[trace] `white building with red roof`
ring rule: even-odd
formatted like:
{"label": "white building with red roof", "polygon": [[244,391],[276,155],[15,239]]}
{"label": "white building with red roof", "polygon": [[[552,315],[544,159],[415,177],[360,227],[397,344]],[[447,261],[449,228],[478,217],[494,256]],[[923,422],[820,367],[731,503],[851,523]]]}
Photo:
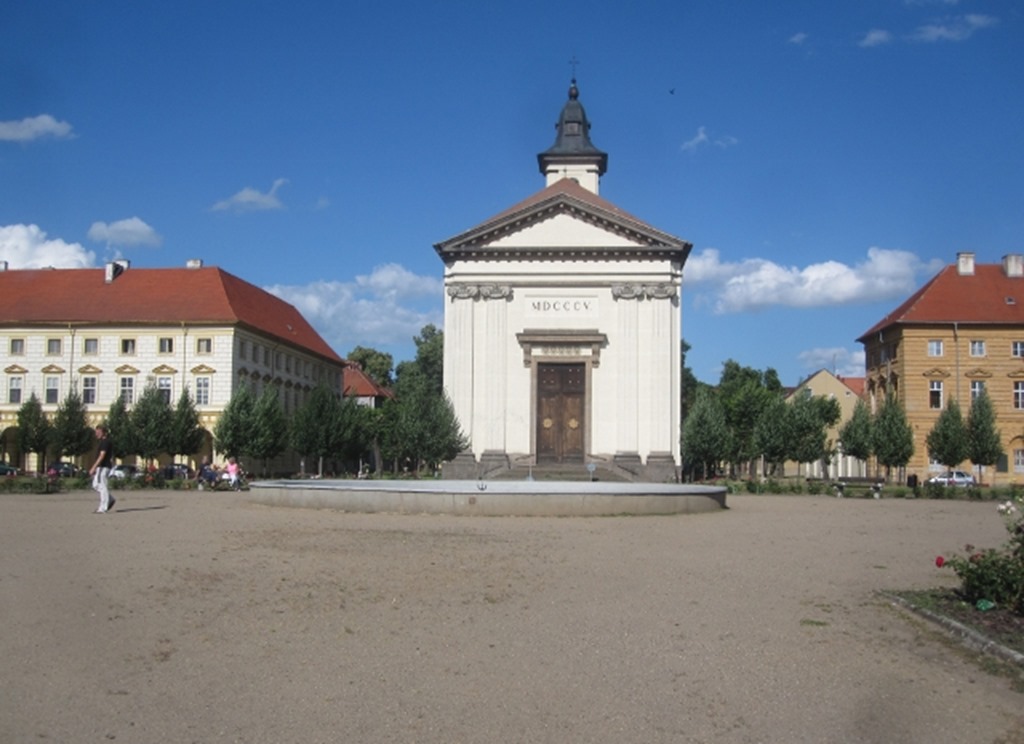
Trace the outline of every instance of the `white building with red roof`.
{"label": "white building with red roof", "polygon": [[556,143],[537,157],[547,187],[486,221],[434,246],[445,265],[446,288],[444,382],[470,447],[453,462],[450,472],[465,477],[484,476],[513,465],[545,463],[599,464],[636,479],[659,481],[674,480],[680,461],[680,297],[683,267],[692,245],[634,217],[599,196],[600,178],[607,170],[607,155],[590,142],[588,121],[574,80],[557,125]]}
{"label": "white building with red roof", "polygon": [[[244,382],[258,395],[267,386],[277,387],[286,414],[302,404],[307,393],[321,381],[341,395],[345,364],[293,305],[225,271],[193,260],[186,268],[132,269],[125,260],[97,269],[13,270],[0,261],[0,448],[6,458],[17,458],[17,411],[33,392],[51,415],[73,387],[81,394],[91,423],[103,421],[112,402],[119,396],[130,406],[147,385],[156,385],[173,407],[185,388],[192,397],[204,428],[210,433],[233,393]],[[209,435],[204,454],[213,452]]]}

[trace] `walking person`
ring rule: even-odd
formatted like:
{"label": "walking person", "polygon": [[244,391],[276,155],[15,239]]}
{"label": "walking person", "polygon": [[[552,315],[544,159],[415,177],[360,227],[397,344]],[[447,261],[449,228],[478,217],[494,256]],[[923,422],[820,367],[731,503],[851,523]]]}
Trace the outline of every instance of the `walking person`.
{"label": "walking person", "polygon": [[110,495],[109,486],[109,475],[112,464],[112,444],[106,427],[102,425],[96,427],[95,431],[99,444],[98,452],[96,460],[88,472],[93,478],[92,487],[99,493],[100,501],[96,513],[106,513],[113,510],[116,500]]}

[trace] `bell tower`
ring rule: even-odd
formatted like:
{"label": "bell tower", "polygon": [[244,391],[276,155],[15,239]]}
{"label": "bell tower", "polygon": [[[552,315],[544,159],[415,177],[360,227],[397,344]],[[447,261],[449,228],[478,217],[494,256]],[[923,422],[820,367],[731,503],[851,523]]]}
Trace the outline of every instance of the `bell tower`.
{"label": "bell tower", "polygon": [[568,99],[562,110],[556,126],[557,133],[555,142],[549,149],[537,155],[541,173],[545,175],[548,186],[563,178],[571,178],[592,193],[599,194],[599,179],[607,170],[607,154],[599,150],[591,143],[589,135],[590,126],[583,107],[578,99],[579,93],[574,77],[569,88]]}

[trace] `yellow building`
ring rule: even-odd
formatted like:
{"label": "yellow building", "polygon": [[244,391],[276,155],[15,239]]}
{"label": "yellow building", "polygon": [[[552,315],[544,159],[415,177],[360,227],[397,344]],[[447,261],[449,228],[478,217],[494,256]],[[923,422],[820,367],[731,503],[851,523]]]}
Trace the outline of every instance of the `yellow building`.
{"label": "yellow building", "polygon": [[[994,468],[986,468],[982,480],[990,484],[1024,483],[1024,255],[1005,255],[1001,264],[976,264],[973,253],[959,253],[955,264],[946,267],[891,313],[877,323],[857,340],[864,345],[866,357],[866,396],[875,411],[890,392],[903,404],[914,438],[914,452],[906,471],[923,479],[947,468],[929,459],[925,440],[948,401],[957,399],[966,420],[972,400],[984,390],[992,401],[1005,455]],[[961,469],[973,466],[965,461]]]}

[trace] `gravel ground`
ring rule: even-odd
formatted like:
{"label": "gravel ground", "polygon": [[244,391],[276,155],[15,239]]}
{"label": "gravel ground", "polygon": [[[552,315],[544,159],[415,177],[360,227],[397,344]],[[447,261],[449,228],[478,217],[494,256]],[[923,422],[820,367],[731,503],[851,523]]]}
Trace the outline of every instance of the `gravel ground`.
{"label": "gravel ground", "polygon": [[591,518],[487,518],[350,514],[252,505],[240,493],[118,492],[117,512],[97,516],[92,492],[0,496],[0,653],[4,681],[0,704],[0,741],[5,742],[494,742],[901,742],[1024,743],[1024,698],[927,623],[879,598],[876,591],[952,586],[956,577],[934,567],[934,557],[968,543],[996,546],[1006,533],[991,503],[730,495],[728,511],[692,516]]}

